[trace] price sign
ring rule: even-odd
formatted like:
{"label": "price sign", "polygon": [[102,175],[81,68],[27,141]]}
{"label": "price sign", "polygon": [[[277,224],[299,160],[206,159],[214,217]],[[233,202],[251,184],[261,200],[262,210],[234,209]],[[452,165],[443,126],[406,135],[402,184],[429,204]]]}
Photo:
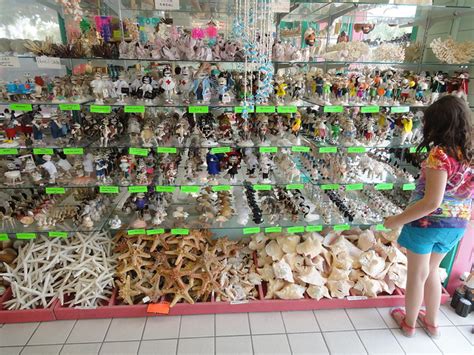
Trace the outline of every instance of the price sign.
{"label": "price sign", "polygon": [[189,113],[208,113],[209,111],[209,107],[207,106],[189,106]]}
{"label": "price sign", "polygon": [[175,191],[176,190],[176,186],[155,186],[155,191],[158,192],[162,192],[171,193]]}
{"label": "price sign", "polygon": [[212,187],[212,191],[216,192],[223,191],[230,191],[231,189],[231,185],[217,185]]}
{"label": "price sign", "polygon": [[36,233],[16,233],[16,238],[19,239],[25,240],[34,239],[36,238]]}
{"label": "price sign", "polygon": [[174,228],[176,229],[171,229],[171,234],[178,235],[188,235],[189,233],[189,229],[183,228]]}
{"label": "price sign", "polygon": [[378,190],[392,190],[394,184],[392,183],[379,183],[375,185],[375,189]]}
{"label": "price sign", "polygon": [[19,111],[32,111],[32,104],[14,103],[16,104],[10,104],[9,106],[10,110]]}
{"label": "price sign", "polygon": [[65,188],[63,187],[46,187],[45,191],[46,191],[47,194],[65,194]]}
{"label": "price sign", "polygon": [[350,225],[348,224],[337,224],[339,225],[334,225],[333,229],[335,230],[333,231],[343,231],[350,230]]}
{"label": "price sign", "polygon": [[304,184],[288,184],[287,186],[286,184],[286,189],[289,190],[294,190],[299,189],[299,190],[304,188]]}
{"label": "price sign", "polygon": [[408,106],[394,106],[390,108],[391,113],[406,113],[410,111],[410,107]]}
{"label": "price sign", "polygon": [[199,193],[200,189],[200,186],[181,186],[180,189],[181,192],[186,193]]}
{"label": "price sign", "polygon": [[20,68],[20,63],[18,58],[17,57],[9,56],[0,56],[0,68]]}
{"label": "price sign", "polygon": [[253,234],[259,233],[261,230],[261,228],[259,227],[246,227],[248,228],[243,228],[243,233],[244,235]]}
{"label": "price sign", "polygon": [[142,235],[146,234],[146,233],[145,229],[135,229],[131,230],[128,230],[127,233],[129,235]]}
{"label": "price sign", "polygon": [[80,104],[59,104],[59,109],[62,111],[79,111],[80,109]]}
{"label": "price sign", "polygon": [[146,193],[148,191],[148,187],[146,186],[129,186],[128,188],[128,192],[133,193]]}
{"label": "price sign", "polygon": [[271,185],[267,185],[257,184],[258,185],[253,185],[253,189],[257,191],[261,191],[265,190],[266,191],[271,190]]}
{"label": "price sign", "polygon": [[0,148],[0,155],[17,155],[18,153],[18,149],[16,148]]}
{"label": "price sign", "polygon": [[307,226],[306,229],[307,232],[318,232],[323,230],[323,226],[321,225],[315,225],[311,226]]}
{"label": "price sign", "polygon": [[407,184],[403,184],[402,189],[404,191],[415,190],[416,186],[416,184],[414,183],[405,183]]}
{"label": "price sign", "polygon": [[68,237],[68,233],[66,232],[59,232],[55,231],[57,232],[48,232],[48,236],[50,237],[59,238],[66,238]]}
{"label": "price sign", "polygon": [[308,152],[310,151],[310,147],[306,146],[294,146],[291,148],[292,152],[298,152],[303,153]]}
{"label": "price sign", "polygon": [[318,151],[320,152],[318,153],[337,153],[338,149],[337,147],[320,147]]}
{"label": "price sign", "polygon": [[[412,153],[417,153],[417,147],[410,147],[409,152]],[[421,153],[427,153],[427,149],[425,146],[423,149],[422,147]]]}
{"label": "price sign", "polygon": [[296,113],[297,111],[297,107],[292,105],[293,106],[277,106],[277,112],[280,113]]}
{"label": "price sign", "polygon": [[111,113],[111,106],[93,105],[91,105],[90,108],[90,112],[93,113],[102,113],[104,114]]}
{"label": "price sign", "polygon": [[99,192],[102,193],[110,194],[111,193],[119,193],[119,187],[117,186],[99,186]]}
{"label": "price sign", "polygon": [[262,153],[277,153],[278,149],[277,147],[259,147],[259,152]]}
{"label": "price sign", "polygon": [[278,233],[282,232],[282,227],[268,227],[264,229],[265,233]]}
{"label": "price sign", "polygon": [[143,156],[147,157],[149,152],[147,148],[129,148],[129,154],[134,155]]}
{"label": "price sign", "polygon": [[219,154],[228,153],[232,150],[231,149],[230,147],[214,147],[216,148],[211,148],[211,153],[214,154]]}
{"label": "price sign", "polygon": [[9,240],[8,235],[9,234],[4,233],[0,233],[0,241],[5,241]]}
{"label": "price sign", "polygon": [[179,0],[155,0],[155,9],[160,10],[178,10],[180,9]]}
{"label": "price sign", "polygon": [[248,113],[252,113],[256,111],[255,110],[253,106],[248,107],[242,106],[237,106],[235,107],[234,108],[234,112],[237,113],[243,113],[245,107]]}
{"label": "price sign", "polygon": [[176,154],[177,152],[177,148],[175,147],[157,147],[157,153],[166,154]]}
{"label": "price sign", "polygon": [[38,68],[49,69],[60,69],[62,68],[61,63],[61,61],[59,57],[53,57],[39,56],[41,57],[36,57],[36,61],[37,65]]}
{"label": "price sign", "polygon": [[84,149],[82,148],[64,148],[63,151],[64,154],[67,155],[83,155],[84,153]]}
{"label": "price sign", "polygon": [[124,112],[127,113],[144,113],[145,111],[145,106],[144,106],[126,105],[124,108]]}
{"label": "price sign", "polygon": [[327,113],[342,113],[343,111],[343,106],[324,106],[324,112]]}
{"label": "price sign", "polygon": [[[164,314],[169,314],[170,308],[170,303],[168,302],[159,302],[161,303],[156,303],[148,304],[147,309],[147,313]],[[159,1],[160,0],[155,0],[155,2]]]}
{"label": "price sign", "polygon": [[288,233],[301,233],[305,231],[305,227],[303,226],[295,226],[291,227],[288,227],[287,229]]}
{"label": "price sign", "polygon": [[256,106],[256,112],[259,113],[274,113],[275,111],[275,106]]}
{"label": "price sign", "polygon": [[365,106],[361,108],[361,112],[364,113],[378,113],[380,111],[380,107],[378,106]]}
{"label": "price sign", "polygon": [[151,230],[146,230],[146,234],[149,235],[153,235],[164,234],[165,232],[165,230],[163,229],[149,229]]}
{"label": "price sign", "polygon": [[54,152],[52,148],[34,148],[33,150],[33,154],[36,155],[50,155],[54,154]]}
{"label": "price sign", "polygon": [[340,185],[338,184],[323,184],[322,186],[321,184],[321,189],[324,190],[336,190],[340,188]]}
{"label": "price sign", "polygon": [[348,147],[347,149],[348,153],[366,153],[367,149],[368,148],[362,147]]}
{"label": "price sign", "polygon": [[345,187],[346,190],[348,191],[363,190],[364,186],[364,184],[362,183],[355,183],[353,184],[347,184]]}

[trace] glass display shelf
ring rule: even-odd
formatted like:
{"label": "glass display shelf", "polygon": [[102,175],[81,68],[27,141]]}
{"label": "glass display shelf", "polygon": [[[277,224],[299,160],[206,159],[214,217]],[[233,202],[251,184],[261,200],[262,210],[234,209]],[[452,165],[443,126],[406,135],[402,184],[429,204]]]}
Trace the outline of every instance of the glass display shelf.
{"label": "glass display shelf", "polygon": [[465,1],[462,3],[457,0],[432,0],[431,2],[425,1],[418,4],[414,1],[381,0],[316,0],[292,0],[291,3],[304,4],[350,4],[373,5],[392,5],[395,3],[399,6],[408,6],[435,7],[464,8],[474,8],[474,4],[468,1]]}

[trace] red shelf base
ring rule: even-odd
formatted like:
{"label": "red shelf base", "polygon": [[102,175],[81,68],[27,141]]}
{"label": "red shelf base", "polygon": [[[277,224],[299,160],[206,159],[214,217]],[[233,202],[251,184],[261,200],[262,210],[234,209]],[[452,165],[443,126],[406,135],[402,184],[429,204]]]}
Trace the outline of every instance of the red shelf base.
{"label": "red shelf base", "polygon": [[9,310],[3,308],[3,303],[12,298],[12,291],[9,287],[4,294],[0,298],[0,323],[17,323],[34,322],[38,322],[51,321],[56,319],[53,308],[57,305],[57,301],[54,301],[50,307],[46,309],[42,308],[23,310]]}

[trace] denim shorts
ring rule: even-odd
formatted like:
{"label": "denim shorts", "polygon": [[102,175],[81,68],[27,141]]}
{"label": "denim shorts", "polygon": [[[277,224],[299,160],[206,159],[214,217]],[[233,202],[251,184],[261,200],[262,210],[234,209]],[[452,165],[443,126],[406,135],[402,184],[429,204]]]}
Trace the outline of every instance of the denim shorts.
{"label": "denim shorts", "polygon": [[402,230],[397,242],[402,246],[416,254],[424,254],[435,253],[444,254],[449,252],[463,236],[465,232],[465,228],[422,228],[405,225]]}

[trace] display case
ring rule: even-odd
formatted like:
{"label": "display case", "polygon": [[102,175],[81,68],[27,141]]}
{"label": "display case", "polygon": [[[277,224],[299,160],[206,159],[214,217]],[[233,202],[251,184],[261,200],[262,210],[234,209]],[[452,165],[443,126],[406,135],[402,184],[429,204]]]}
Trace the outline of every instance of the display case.
{"label": "display case", "polygon": [[[0,238],[10,250],[14,240],[32,239],[16,244],[21,260],[43,248],[57,248],[73,270],[88,257],[100,253],[101,259],[86,259],[108,277],[89,295],[80,297],[79,286],[50,286],[57,291],[30,302],[13,300],[21,293],[22,275],[28,272],[12,259],[3,274],[11,288],[6,289],[0,323],[35,318],[4,316],[11,309],[35,308],[61,319],[144,315],[148,312],[176,314],[399,305],[402,301],[406,260],[393,241],[397,233],[382,226],[385,217],[401,211],[409,201],[425,151],[418,149],[425,107],[445,94],[454,94],[473,104],[469,90],[474,44],[470,39],[474,9],[467,1],[268,1],[150,1],[140,0],[38,2],[30,6],[10,1],[0,23],[0,68],[0,116],[4,133],[0,145]],[[280,267],[283,259],[296,277],[267,276],[270,259]],[[376,264],[387,265],[384,273],[371,268]],[[239,279],[232,284],[224,269]],[[25,24],[23,32],[14,32],[20,23]],[[69,256],[73,246],[82,251]]]}

